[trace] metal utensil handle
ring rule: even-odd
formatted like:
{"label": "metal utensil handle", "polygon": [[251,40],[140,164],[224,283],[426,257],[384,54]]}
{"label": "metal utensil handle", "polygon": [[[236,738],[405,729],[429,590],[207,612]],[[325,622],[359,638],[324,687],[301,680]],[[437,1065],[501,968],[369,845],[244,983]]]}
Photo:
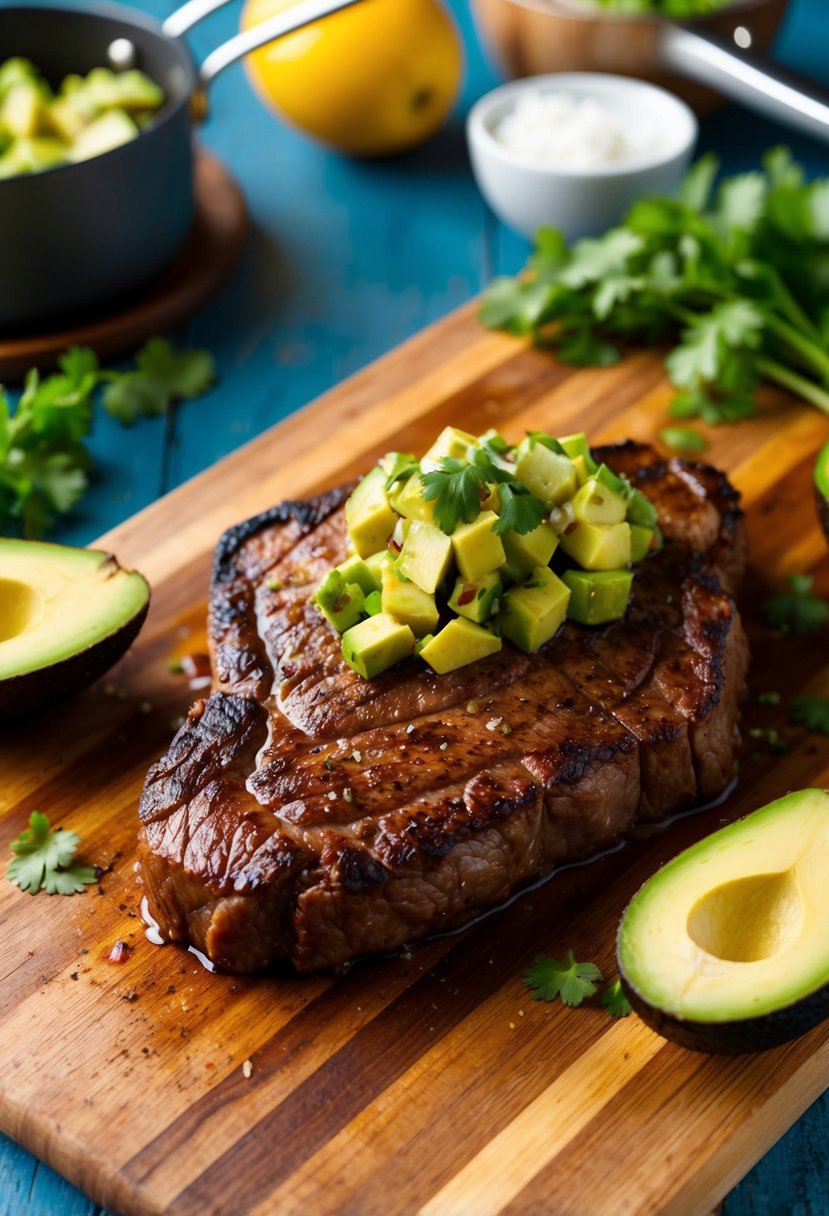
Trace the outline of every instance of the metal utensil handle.
{"label": "metal utensil handle", "polygon": [[230,0],[189,0],[162,22],[163,32],[171,37],[179,37],[205,18],[214,11],[228,3]]}
{"label": "metal utensil handle", "polygon": [[[829,94],[814,83],[785,72],[758,55],[739,49],[735,30],[735,45],[679,26],[665,25],[660,47],[662,63],[674,71],[711,87],[775,120],[788,124],[825,141],[829,141]],[[743,30],[744,35],[750,39],[749,31]]]}
{"label": "metal utensil handle", "polygon": [[[359,3],[364,0],[300,0],[283,12],[277,13],[261,23],[236,35],[210,53],[198,70],[199,90],[203,93],[218,74],[233,63],[255,50],[286,35],[297,31],[318,20]],[[188,0],[188,2],[169,17],[163,24],[164,33],[175,37],[185,32],[210,13],[224,5],[229,0]]]}

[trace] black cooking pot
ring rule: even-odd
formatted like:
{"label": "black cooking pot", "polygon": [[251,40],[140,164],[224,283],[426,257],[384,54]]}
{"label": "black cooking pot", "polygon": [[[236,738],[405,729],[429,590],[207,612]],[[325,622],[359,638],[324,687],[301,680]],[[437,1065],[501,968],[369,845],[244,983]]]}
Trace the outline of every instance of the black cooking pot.
{"label": "black cooking pot", "polygon": [[187,236],[194,215],[192,123],[206,114],[205,89],[218,72],[253,49],[361,0],[306,0],[216,49],[199,69],[179,35],[226,0],[194,0],[162,24],[132,10],[108,4],[82,9],[13,7],[0,9],[0,59],[21,55],[33,61],[54,87],[67,75],[118,64],[112,49],[161,85],[167,99],[160,113],[134,140],[89,160],[0,181],[0,334],[4,335],[73,317],[136,288],[156,275],[172,258]]}

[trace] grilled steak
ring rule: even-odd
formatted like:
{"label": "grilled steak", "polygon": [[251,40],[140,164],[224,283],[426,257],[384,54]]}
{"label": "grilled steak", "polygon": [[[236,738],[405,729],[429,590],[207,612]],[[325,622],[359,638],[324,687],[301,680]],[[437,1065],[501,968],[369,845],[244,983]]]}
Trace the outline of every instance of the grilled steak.
{"label": "grilled steak", "polygon": [[323,573],[345,557],[344,489],[301,503],[286,503],[228,532],[219,543],[212,580],[209,632],[215,685],[209,699],[197,701],[163,759],[149,771],[140,805],[142,874],[150,909],[168,939],[191,942],[222,967],[247,973],[284,961],[303,971],[329,968],[366,953],[392,949],[423,935],[461,924],[479,910],[503,901],[518,885],[567,861],[588,857],[622,837],[637,820],[655,821],[720,794],[732,779],[738,701],[744,686],[748,650],[732,596],[742,570],[744,549],[737,495],[722,475],[706,466],[661,460],[651,449],[628,443],[596,454],[643,489],[658,507],[667,542],[663,551],[639,565],[625,620],[594,630],[569,623],[535,655],[512,648],[441,677],[415,658],[366,682],[341,660],[339,636],[323,620],[310,598]]}

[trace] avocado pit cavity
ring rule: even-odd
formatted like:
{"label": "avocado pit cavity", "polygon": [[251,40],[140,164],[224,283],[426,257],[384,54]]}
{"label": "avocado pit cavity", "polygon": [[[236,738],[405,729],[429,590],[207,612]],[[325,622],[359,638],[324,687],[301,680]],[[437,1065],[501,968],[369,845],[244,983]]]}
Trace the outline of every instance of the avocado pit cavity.
{"label": "avocado pit cavity", "polygon": [[752,962],[771,957],[783,950],[796,939],[802,928],[804,911],[795,868],[778,873],[756,875],[727,882],[713,889],[699,899],[688,916],[687,929],[690,938],[703,950],[719,959],[732,962]]}

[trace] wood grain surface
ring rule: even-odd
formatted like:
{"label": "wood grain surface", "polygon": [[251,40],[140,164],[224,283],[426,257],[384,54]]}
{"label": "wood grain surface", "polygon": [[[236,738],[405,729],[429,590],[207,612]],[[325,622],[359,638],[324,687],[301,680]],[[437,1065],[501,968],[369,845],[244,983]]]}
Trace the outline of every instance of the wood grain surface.
{"label": "wood grain surface", "polygon": [[[795,787],[829,783],[829,739],[786,726],[786,702],[798,691],[829,694],[826,648],[820,639],[781,639],[759,624],[755,605],[791,571],[814,571],[823,594],[829,592],[829,558],[813,512],[809,465],[827,430],[826,419],[775,392],[765,393],[758,419],[708,434],[711,460],[728,469],[744,496],[752,557],[743,605],[753,647],[752,690],[781,692],[781,707],[746,703],[746,726],[776,727],[791,744],[784,755],[746,747],[738,788],[726,803],[646,835],[586,866],[570,868],[462,933],[417,946],[398,957],[362,962],[342,977],[244,979],[208,973],[190,953],[148,943],[138,916],[140,893],[134,872],[135,806],[147,766],[167,746],[175,721],[195,694],[169,668],[170,657],[203,649],[201,630],[212,547],[224,527],[278,500],[331,486],[353,476],[389,447],[420,449],[448,421],[475,431],[494,424],[513,438],[532,426],[560,432],[586,428],[597,441],[627,436],[650,440],[663,424],[668,394],[658,351],[637,354],[613,369],[574,371],[511,339],[482,331],[465,308],[101,539],[151,579],[154,591],[149,621],[132,653],[106,681],[31,726],[5,735],[0,746],[0,840],[12,839],[36,807],[84,837],[83,859],[105,869],[99,888],[70,899],[31,897],[0,883],[0,1126],[115,1213],[195,1216],[286,1213],[587,1214],[707,1213],[829,1082],[829,1026],[767,1054],[734,1059],[688,1053],[656,1037],[634,1017],[614,1022],[598,1007],[575,1010],[531,1001],[520,976],[537,951],[594,958],[611,977],[617,917],[635,889],[658,865],[701,834]],[[133,947],[125,964],[107,961],[118,939]]]}

